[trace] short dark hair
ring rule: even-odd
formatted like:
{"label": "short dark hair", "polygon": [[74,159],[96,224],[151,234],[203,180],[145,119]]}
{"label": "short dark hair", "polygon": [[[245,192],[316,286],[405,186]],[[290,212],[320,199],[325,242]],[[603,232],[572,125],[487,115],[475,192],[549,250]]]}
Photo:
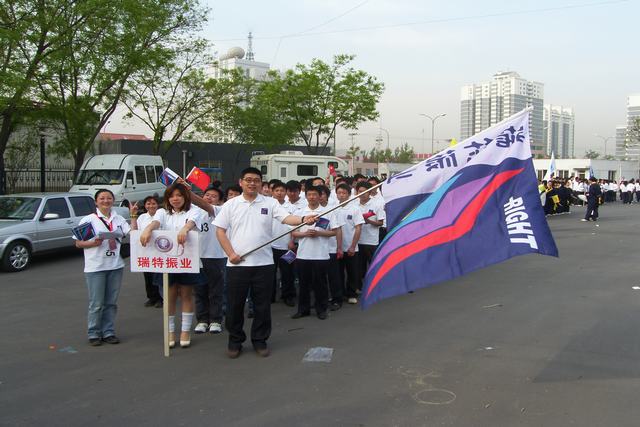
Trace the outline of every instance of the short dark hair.
{"label": "short dark hair", "polygon": [[242,194],[242,187],[241,187],[238,185],[231,185],[233,186],[229,186],[225,191],[225,195],[227,199],[228,197],[229,191],[233,191]]}
{"label": "short dark hair", "polygon": [[354,175],[353,178],[355,180],[366,178],[365,176],[359,173],[358,173]]}
{"label": "short dark hair", "polygon": [[262,174],[260,170],[254,167],[249,167],[244,169],[243,169],[241,173],[241,179],[242,179],[248,174],[255,174],[262,178]]}
{"label": "short dark hair", "polygon": [[365,181],[361,181],[357,183],[355,188],[357,189],[363,187],[366,189],[370,189],[372,186],[369,182]]}
{"label": "short dark hair", "polygon": [[336,188],[336,192],[339,188],[340,189],[347,191],[349,193],[351,193],[351,188],[348,184],[344,183],[340,183]]}
{"label": "short dark hair", "polygon": [[277,188],[284,188],[286,191],[286,186],[282,181],[276,180],[272,185],[272,191],[276,189]]}
{"label": "short dark hair", "polygon": [[173,214],[173,209],[170,203],[169,199],[176,189],[183,197],[185,201],[182,211],[188,211],[191,207],[191,201],[190,192],[187,187],[179,183],[175,182],[166,188],[163,198],[164,200],[164,208],[169,214]]}
{"label": "short dark hair", "polygon": [[95,194],[93,199],[97,201],[98,196],[102,193],[105,192],[109,193],[115,201],[115,197],[114,194],[111,190],[107,189],[98,189]]}
{"label": "short dark hair", "polygon": [[286,190],[289,191],[301,191],[301,185],[298,181],[294,180],[291,180],[286,183]]}
{"label": "short dark hair", "polygon": [[149,200],[153,200],[158,204],[160,204],[159,197],[158,197],[155,195],[151,195],[146,197],[143,199],[143,207]]}
{"label": "short dark hair", "polygon": [[308,195],[309,192],[315,192],[319,194],[317,195],[320,195],[322,190],[321,190],[320,186],[308,186],[305,191],[305,195]]}
{"label": "short dark hair", "polygon": [[317,176],[315,177],[310,179],[309,181],[312,183],[316,180],[320,180],[322,181],[322,185],[326,184],[325,183],[325,180],[322,178]]}
{"label": "short dark hair", "polygon": [[315,187],[320,191],[320,192],[325,194],[328,197],[330,197],[331,193],[330,189],[325,185],[319,185]]}
{"label": "short dark hair", "polygon": [[204,191],[204,195],[205,194],[210,191],[215,191],[218,195],[219,200],[223,200],[224,198],[224,194],[222,190],[220,188],[216,187],[209,187]]}
{"label": "short dark hair", "polygon": [[377,185],[378,183],[379,185],[380,181],[376,176],[372,176],[368,178],[368,181],[375,181]]}

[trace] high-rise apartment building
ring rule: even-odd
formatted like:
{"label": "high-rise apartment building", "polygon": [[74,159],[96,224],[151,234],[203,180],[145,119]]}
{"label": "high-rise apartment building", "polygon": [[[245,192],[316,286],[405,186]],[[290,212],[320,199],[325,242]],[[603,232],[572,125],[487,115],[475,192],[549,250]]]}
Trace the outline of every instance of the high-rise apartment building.
{"label": "high-rise apartment building", "polygon": [[626,134],[627,126],[617,126],[615,134],[615,155],[616,159],[621,160],[625,160],[625,150]]}
{"label": "high-rise apartment building", "polygon": [[627,123],[625,135],[624,152],[624,159],[629,160],[638,161],[640,158],[640,141],[631,141],[630,130],[636,125],[636,120],[640,120],[640,94],[632,94],[627,97]]}
{"label": "high-rise apartment building", "polygon": [[530,106],[534,107],[530,117],[531,146],[533,155],[541,155],[545,153],[543,129],[543,103],[544,87],[543,83],[525,80],[515,72],[499,72],[493,76],[493,80],[485,83],[463,86],[461,90],[461,138],[465,139]]}
{"label": "high-rise apartment building", "polygon": [[555,158],[570,158],[574,157],[574,125],[575,121],[573,109],[571,108],[546,104],[544,107],[543,123],[544,137],[544,142],[547,155],[555,154]]}

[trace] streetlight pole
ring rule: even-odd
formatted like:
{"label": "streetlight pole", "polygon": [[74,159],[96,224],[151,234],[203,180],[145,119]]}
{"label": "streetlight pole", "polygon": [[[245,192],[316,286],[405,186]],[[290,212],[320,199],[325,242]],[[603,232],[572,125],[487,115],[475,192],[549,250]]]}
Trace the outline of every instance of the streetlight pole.
{"label": "streetlight pole", "polygon": [[389,135],[389,134],[388,130],[384,129],[385,128],[380,128],[380,130],[385,132],[387,137],[387,144],[386,149],[388,150],[390,149],[389,138],[390,140]]}
{"label": "streetlight pole", "polygon": [[613,136],[605,137],[598,134],[595,134],[595,136],[603,140],[604,144],[604,155],[606,158],[607,154],[607,143],[610,139],[614,139],[615,137]]}
{"label": "streetlight pole", "polygon": [[438,118],[445,117],[447,113],[440,114],[433,117],[429,115],[421,113],[419,115],[423,116],[431,120],[431,153],[433,156],[434,152],[434,130],[435,122]]}

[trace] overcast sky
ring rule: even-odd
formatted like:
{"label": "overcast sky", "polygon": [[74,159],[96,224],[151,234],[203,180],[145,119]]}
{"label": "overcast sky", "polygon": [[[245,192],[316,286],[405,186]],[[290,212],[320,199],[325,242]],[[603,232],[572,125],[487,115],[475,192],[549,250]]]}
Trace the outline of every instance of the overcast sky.
{"label": "overcast sky", "polygon": [[[391,147],[407,141],[419,152],[423,152],[423,129],[426,151],[430,148],[431,124],[418,113],[447,115],[436,122],[436,139],[459,138],[460,86],[487,81],[498,71],[515,70],[524,78],[544,83],[544,102],[574,107],[576,119],[576,156],[589,147],[603,152],[603,142],[594,135],[613,136],[617,125],[625,124],[626,95],[640,92],[639,20],[640,6],[638,0],[620,1],[539,0],[533,1],[461,0],[457,1],[361,0],[277,0],[248,2],[207,0],[212,13],[204,34],[221,54],[235,45],[246,49],[248,32],[253,31],[255,60],[270,63],[272,68],[283,69],[318,58],[328,61],[337,53],[357,54],[354,66],[375,76],[387,86],[379,105],[380,119],[378,123],[363,124],[358,131],[357,145],[368,149],[373,147],[380,126],[389,130]],[[340,131],[337,140],[338,148],[348,146],[348,132]],[[109,132],[118,130],[115,122]],[[615,146],[611,140],[608,152]]]}

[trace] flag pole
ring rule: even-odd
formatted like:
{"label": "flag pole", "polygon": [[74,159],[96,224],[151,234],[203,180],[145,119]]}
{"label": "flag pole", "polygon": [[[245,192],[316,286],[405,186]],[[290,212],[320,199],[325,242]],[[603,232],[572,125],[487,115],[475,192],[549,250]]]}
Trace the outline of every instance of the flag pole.
{"label": "flag pole", "polygon": [[[357,199],[362,195],[370,192],[380,187],[384,184],[384,181],[356,195],[326,211],[317,216],[318,218],[326,215],[331,212],[346,205],[351,202]],[[248,255],[276,241],[292,232],[297,230],[307,224],[301,223],[290,230],[247,252],[239,257],[243,259]]]}
{"label": "flag pole", "polygon": [[167,272],[162,273],[163,281],[163,329],[164,345],[163,343],[164,354],[165,358],[170,356],[169,339],[169,320],[168,322],[169,314],[169,276]]}

